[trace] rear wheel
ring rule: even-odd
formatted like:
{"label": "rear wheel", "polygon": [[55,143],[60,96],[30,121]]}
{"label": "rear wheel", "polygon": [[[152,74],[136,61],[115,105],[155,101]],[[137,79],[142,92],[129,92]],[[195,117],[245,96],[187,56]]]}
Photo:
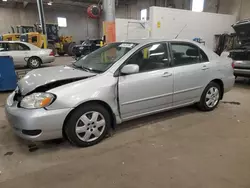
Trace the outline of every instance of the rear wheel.
{"label": "rear wheel", "polygon": [[41,59],[40,59],[37,57],[31,57],[30,59],[29,57],[28,63],[28,67],[32,69],[35,69],[40,67],[42,62]]}
{"label": "rear wheel", "polygon": [[59,57],[60,56],[64,56],[65,54],[65,52],[58,52]]}
{"label": "rear wheel", "polygon": [[67,50],[67,53],[69,56],[73,56],[74,55],[73,50],[73,48],[76,44],[73,42],[71,42],[71,44],[70,42]]}
{"label": "rear wheel", "polygon": [[102,106],[98,104],[89,104],[78,107],[69,118],[66,123],[64,127],[64,131],[69,141],[73,144],[79,147],[85,147],[94,145],[100,142],[106,136],[108,131],[111,126],[111,118],[109,112]]}
{"label": "rear wheel", "polygon": [[211,111],[215,109],[218,105],[221,98],[221,90],[220,86],[216,83],[214,82],[210,82],[203,92],[200,102],[199,101],[198,106],[201,110],[206,111]]}

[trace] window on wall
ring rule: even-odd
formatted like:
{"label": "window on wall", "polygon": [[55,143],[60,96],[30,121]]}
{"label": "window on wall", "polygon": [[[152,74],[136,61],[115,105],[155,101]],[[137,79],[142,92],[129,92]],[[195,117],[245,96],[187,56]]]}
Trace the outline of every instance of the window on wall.
{"label": "window on wall", "polygon": [[198,12],[202,12],[204,8],[204,0],[193,0],[192,3],[192,11]]}
{"label": "window on wall", "polygon": [[61,27],[67,27],[67,19],[63,17],[59,17],[57,18],[58,22],[58,26]]}
{"label": "window on wall", "polygon": [[141,20],[146,21],[147,19],[147,9],[142,9],[141,12]]}

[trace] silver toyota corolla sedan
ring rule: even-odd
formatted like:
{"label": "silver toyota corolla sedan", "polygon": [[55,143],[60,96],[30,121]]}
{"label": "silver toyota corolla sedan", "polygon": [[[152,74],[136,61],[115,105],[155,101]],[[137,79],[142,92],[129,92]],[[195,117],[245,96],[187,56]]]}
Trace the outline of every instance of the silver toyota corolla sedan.
{"label": "silver toyota corolla sedan", "polygon": [[195,42],[184,40],[135,40],[131,41],[113,43],[99,49],[77,61],[70,66],[63,66],[39,69],[29,72],[23,79],[19,81],[17,89],[8,97],[6,107],[6,115],[15,133],[26,140],[41,141],[65,137],[73,144],[82,147],[93,145],[101,141],[112,127],[125,121],[155,113],[194,104],[204,111],[213,110],[218,105],[224,94],[234,86],[234,78],[232,64],[228,58],[223,59],[202,45]]}

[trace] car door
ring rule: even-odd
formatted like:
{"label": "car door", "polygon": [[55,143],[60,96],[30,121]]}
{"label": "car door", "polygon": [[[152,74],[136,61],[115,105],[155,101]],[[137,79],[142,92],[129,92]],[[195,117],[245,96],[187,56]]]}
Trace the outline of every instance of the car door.
{"label": "car door", "polygon": [[28,63],[24,60],[30,55],[28,53],[30,49],[29,48],[28,46],[22,43],[8,43],[7,45],[7,49],[9,56],[12,56],[13,58],[14,64],[17,65],[25,65]]}
{"label": "car door", "polygon": [[197,101],[200,97],[202,93],[205,86],[209,83],[210,75],[210,64],[208,58],[204,52],[197,46],[191,43],[183,42],[171,42],[170,48],[172,53],[173,64],[174,72],[174,84],[173,105],[176,106],[183,105]]}
{"label": "car door", "polygon": [[6,43],[2,42],[0,44],[0,56],[8,56],[8,54],[6,50]]}
{"label": "car door", "polygon": [[139,72],[135,74],[127,75],[120,75],[119,78],[118,90],[119,94],[119,104],[122,120],[130,119],[164,109],[172,107],[173,85],[173,68],[170,67],[169,55],[166,43],[155,43],[145,46],[131,56],[123,66],[129,64],[137,64],[139,67]]}

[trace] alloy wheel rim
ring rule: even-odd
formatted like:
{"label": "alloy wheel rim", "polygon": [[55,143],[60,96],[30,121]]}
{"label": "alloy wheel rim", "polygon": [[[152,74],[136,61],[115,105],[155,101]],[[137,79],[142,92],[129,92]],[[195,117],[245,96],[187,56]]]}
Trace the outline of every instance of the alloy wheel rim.
{"label": "alloy wheel rim", "polygon": [[37,67],[39,64],[38,60],[34,59],[31,61],[31,63],[33,67]]}
{"label": "alloy wheel rim", "polygon": [[218,104],[219,98],[220,94],[219,96],[219,92],[218,88],[214,87],[212,87],[207,91],[206,96],[206,101],[205,101],[207,106],[210,108],[212,108]]}
{"label": "alloy wheel rim", "polygon": [[85,142],[91,142],[97,140],[103,133],[105,129],[106,123],[104,118],[102,114],[98,112],[94,111],[89,111],[91,112],[87,112],[80,117],[77,122],[75,128],[76,134],[79,139]]}

